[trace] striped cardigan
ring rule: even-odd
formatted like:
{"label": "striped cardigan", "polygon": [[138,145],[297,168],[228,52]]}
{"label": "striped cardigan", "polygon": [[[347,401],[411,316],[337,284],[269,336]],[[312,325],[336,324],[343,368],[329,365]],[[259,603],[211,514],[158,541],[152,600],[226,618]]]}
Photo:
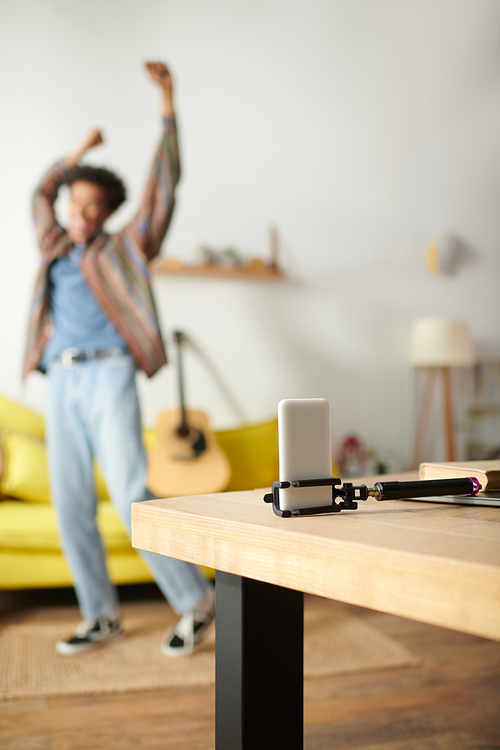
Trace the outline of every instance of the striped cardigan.
{"label": "striped cardigan", "polygon": [[[180,176],[179,156],[175,120],[165,120],[163,136],[157,150],[138,212],[122,231],[109,235],[102,231],[87,247],[82,257],[80,268],[90,289],[106,314],[123,338],[139,367],[150,377],[167,361],[151,288],[147,262],[158,254],[169,225],[174,207],[175,188]],[[47,172],[34,194],[33,209],[37,239],[41,252],[41,265],[37,278],[30,312],[26,352],[23,370],[23,378],[32,370],[41,369],[40,362],[46,343],[53,330],[50,309],[49,268],[55,259],[69,252],[73,245],[66,231],[57,222],[53,206],[68,167],[62,162],[58,162]]]}

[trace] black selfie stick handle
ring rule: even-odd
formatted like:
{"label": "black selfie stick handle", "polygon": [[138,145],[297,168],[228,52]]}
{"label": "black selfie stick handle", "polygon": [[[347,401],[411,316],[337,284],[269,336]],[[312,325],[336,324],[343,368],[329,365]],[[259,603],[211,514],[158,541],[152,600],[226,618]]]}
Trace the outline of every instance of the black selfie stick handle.
{"label": "black selfie stick handle", "polygon": [[437,496],[452,495],[474,495],[481,487],[475,478],[464,477],[462,478],[400,482],[396,481],[380,482],[375,483],[373,488],[377,494],[374,494],[377,500],[385,500],[406,499]]}

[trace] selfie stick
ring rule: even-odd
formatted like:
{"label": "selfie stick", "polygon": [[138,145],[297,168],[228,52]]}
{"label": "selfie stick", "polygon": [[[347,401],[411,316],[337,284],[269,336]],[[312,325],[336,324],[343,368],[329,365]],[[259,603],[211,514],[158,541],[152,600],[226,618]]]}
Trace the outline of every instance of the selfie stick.
{"label": "selfie stick", "polygon": [[[272,503],[274,514],[283,517],[336,513],[342,510],[356,510],[358,506],[357,500],[365,501],[368,497],[372,497],[379,501],[431,497],[453,495],[463,495],[470,496],[474,495],[481,489],[481,485],[476,478],[470,477],[447,479],[401,482],[397,481],[377,482],[371,489],[364,485],[355,486],[351,483],[343,483],[341,487],[335,487],[341,484],[341,479],[333,477],[298,480],[288,481],[277,481],[272,484],[272,493],[265,495],[263,499],[267,503]],[[291,510],[281,510],[279,502],[279,495],[280,489],[317,487],[315,486],[332,486],[332,505],[298,508]],[[336,498],[341,498],[341,502],[337,503]]]}

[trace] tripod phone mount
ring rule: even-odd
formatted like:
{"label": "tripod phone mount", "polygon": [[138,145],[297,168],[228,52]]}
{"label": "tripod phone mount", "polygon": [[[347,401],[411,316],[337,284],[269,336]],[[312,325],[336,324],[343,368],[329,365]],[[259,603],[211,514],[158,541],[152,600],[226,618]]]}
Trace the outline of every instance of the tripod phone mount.
{"label": "tripod phone mount", "polygon": [[[475,477],[468,477],[437,480],[428,480],[404,482],[394,481],[376,482],[371,489],[364,484],[355,486],[351,483],[342,483],[341,478],[331,477],[312,479],[302,479],[290,481],[275,481],[272,485],[272,492],[264,496],[264,502],[272,504],[274,513],[279,516],[288,517],[337,513],[343,510],[358,510],[358,501],[366,501],[370,496],[378,501],[419,498],[452,495],[463,495],[470,496],[474,495],[481,489],[481,485]],[[280,490],[292,488],[301,489],[324,486],[332,486],[332,500],[331,505],[322,505],[314,507],[298,507],[290,510],[280,508]],[[340,502],[335,501],[340,498]]]}

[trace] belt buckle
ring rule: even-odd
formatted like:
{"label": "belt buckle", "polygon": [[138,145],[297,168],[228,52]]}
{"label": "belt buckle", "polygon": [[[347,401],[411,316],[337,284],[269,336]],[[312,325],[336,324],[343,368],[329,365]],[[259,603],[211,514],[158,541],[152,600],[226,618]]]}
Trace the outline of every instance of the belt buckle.
{"label": "belt buckle", "polygon": [[65,369],[73,369],[75,366],[75,361],[76,357],[80,354],[80,350],[75,347],[71,347],[64,350],[61,354],[61,360],[62,364]]}

